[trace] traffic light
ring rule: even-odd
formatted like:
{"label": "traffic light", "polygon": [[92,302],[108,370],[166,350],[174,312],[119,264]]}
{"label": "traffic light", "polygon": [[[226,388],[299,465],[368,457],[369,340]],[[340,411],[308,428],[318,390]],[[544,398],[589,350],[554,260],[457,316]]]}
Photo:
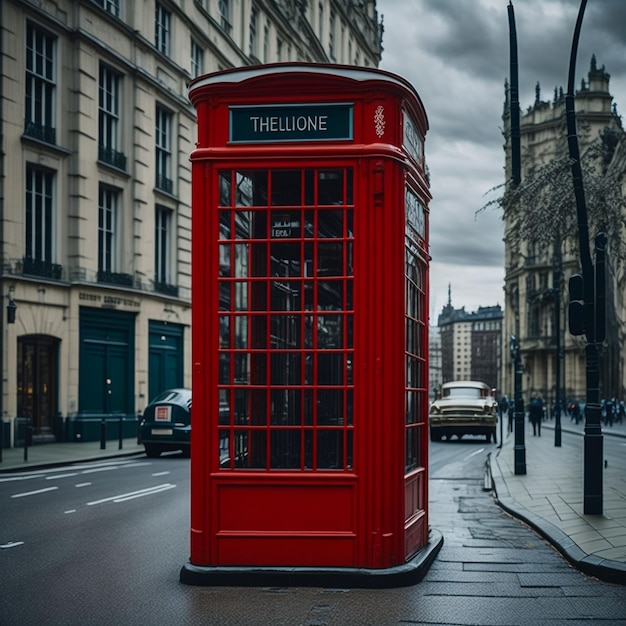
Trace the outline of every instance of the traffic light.
{"label": "traffic light", "polygon": [[574,274],[570,277],[568,286],[569,290],[568,323],[570,333],[575,336],[579,336],[585,334],[585,318],[584,295],[584,289],[583,276],[580,274]]}

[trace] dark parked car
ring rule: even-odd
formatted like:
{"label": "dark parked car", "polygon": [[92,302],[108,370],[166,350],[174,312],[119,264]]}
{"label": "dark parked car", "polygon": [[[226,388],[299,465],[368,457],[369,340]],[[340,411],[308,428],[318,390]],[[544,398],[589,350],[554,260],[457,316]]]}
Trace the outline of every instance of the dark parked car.
{"label": "dark parked car", "polygon": [[148,457],[158,457],[163,451],[181,451],[188,456],[190,452],[191,410],[191,390],[184,388],[175,388],[163,392],[155,397],[145,409],[140,428],[140,438]]}

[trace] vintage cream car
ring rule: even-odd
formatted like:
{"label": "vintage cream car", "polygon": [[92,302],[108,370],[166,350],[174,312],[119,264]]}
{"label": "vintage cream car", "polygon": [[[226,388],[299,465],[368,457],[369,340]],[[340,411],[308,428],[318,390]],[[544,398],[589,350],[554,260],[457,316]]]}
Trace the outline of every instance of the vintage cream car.
{"label": "vintage cream car", "polygon": [[497,403],[488,385],[478,381],[453,381],[442,384],[441,397],[432,403],[429,410],[429,425],[431,441],[440,441],[444,434],[448,440],[455,434],[459,440],[465,435],[485,435],[487,442],[492,439],[496,443],[496,428],[498,419],[497,408]]}

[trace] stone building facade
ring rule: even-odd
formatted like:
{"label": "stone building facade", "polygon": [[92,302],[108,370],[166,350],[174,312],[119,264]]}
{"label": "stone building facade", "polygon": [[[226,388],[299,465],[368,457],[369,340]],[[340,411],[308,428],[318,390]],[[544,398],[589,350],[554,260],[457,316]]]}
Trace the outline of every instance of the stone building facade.
{"label": "stone building facade", "polygon": [[[522,208],[505,210],[505,298],[503,387],[512,395],[514,374],[510,348],[510,336],[518,337],[524,371],[522,385],[523,396],[526,403],[533,394],[541,396],[550,408],[556,397],[558,371],[560,398],[562,402],[575,398],[584,401],[586,394],[585,336],[572,336],[568,329],[568,281],[571,275],[582,271],[578,247],[578,231],[562,237],[555,231],[553,242],[547,246],[519,237],[519,212]],[[565,101],[563,90],[555,89],[552,101],[543,101],[537,84],[535,102],[521,116],[521,148],[522,180],[531,175],[533,169],[567,153]],[[594,56],[586,77],[575,95],[575,107],[581,156],[589,144],[607,131],[623,145],[624,131],[609,89],[610,76],[603,66],[599,68]],[[600,361],[601,397],[623,397],[626,384],[623,352],[626,311],[624,296],[624,282],[623,262],[609,256],[609,269],[607,277],[607,340],[604,344]],[[504,113],[506,168],[507,181],[511,179],[510,106],[507,94]],[[591,253],[594,257],[594,239],[599,230],[599,224],[590,221],[589,228]],[[563,184],[572,185],[571,174]],[[572,202],[571,213],[576,216],[576,206]]]}
{"label": "stone building facade", "polygon": [[192,228],[190,154],[195,144],[195,111],[187,98],[187,86],[193,77],[231,67],[283,61],[335,63],[377,67],[381,56],[382,29],[374,0],[147,0],[5,0],[0,4],[1,44],[0,112],[2,145],[0,171],[1,330],[1,417],[5,446],[19,443],[19,418],[29,419],[36,441],[94,438],[94,425],[107,415],[128,419],[128,434],[136,432],[136,415],[157,392],[168,387],[190,385],[191,232]]}
{"label": "stone building facade", "polygon": [[464,307],[456,309],[452,306],[450,294],[447,302],[438,318],[438,325],[441,336],[441,382],[460,380],[476,380],[486,383],[500,394],[500,373],[503,361],[501,351],[503,322],[504,314],[500,305],[480,307],[475,312],[466,312]]}

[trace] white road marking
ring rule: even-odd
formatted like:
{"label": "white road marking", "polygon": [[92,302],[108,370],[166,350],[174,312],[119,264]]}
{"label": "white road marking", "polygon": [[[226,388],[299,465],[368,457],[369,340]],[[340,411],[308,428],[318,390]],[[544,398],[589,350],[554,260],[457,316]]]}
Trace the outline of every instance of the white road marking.
{"label": "white road marking", "polygon": [[35,495],[46,492],[53,491],[58,489],[58,487],[54,486],[56,487],[51,487],[38,490],[30,492],[26,492],[12,495],[11,498],[19,498],[28,496]]}
{"label": "white road marking", "polygon": [[107,502],[120,502],[137,497],[141,497],[145,495],[148,495],[176,487],[177,486],[167,483],[165,484],[125,494],[121,494],[99,500],[88,502],[87,506],[95,505]]}
{"label": "white road marking", "polygon": [[477,450],[465,457],[465,459],[468,459],[483,452],[485,449],[484,447]]}
{"label": "white road marking", "polygon": [[93,473],[119,469],[115,466],[106,466],[104,467],[95,468],[91,469],[83,470],[82,473],[85,474]]}
{"label": "white road marking", "polygon": [[151,474],[151,476],[156,477],[166,475],[170,473],[169,471],[161,471],[163,472],[159,472]]}
{"label": "white road marking", "polygon": [[44,475],[40,474],[34,474],[30,475],[23,475],[7,477],[0,478],[0,482],[4,482],[19,481],[27,480],[35,478],[40,478]]}
{"label": "white road marking", "polygon": [[67,514],[74,513],[76,512],[76,509],[71,509],[73,510],[68,510],[63,513]]}
{"label": "white road marking", "polygon": [[4,549],[16,547],[22,545],[24,545],[24,542],[20,541],[18,542],[11,542],[4,544],[0,545],[0,549]]}
{"label": "white road marking", "polygon": [[87,482],[83,483],[79,483],[75,485],[76,488],[80,488],[92,485],[92,483],[90,482]]}
{"label": "white road marking", "polygon": [[78,474],[76,473],[69,473],[65,474],[60,474],[46,477],[46,480],[53,480],[59,478],[63,478],[75,476]]}
{"label": "white road marking", "polygon": [[150,492],[142,493],[119,498],[114,500],[115,503],[124,502],[124,501],[140,497],[147,495],[152,495],[153,493],[157,493],[171,489],[176,487],[176,485],[170,484],[162,486],[160,489],[156,489]]}

